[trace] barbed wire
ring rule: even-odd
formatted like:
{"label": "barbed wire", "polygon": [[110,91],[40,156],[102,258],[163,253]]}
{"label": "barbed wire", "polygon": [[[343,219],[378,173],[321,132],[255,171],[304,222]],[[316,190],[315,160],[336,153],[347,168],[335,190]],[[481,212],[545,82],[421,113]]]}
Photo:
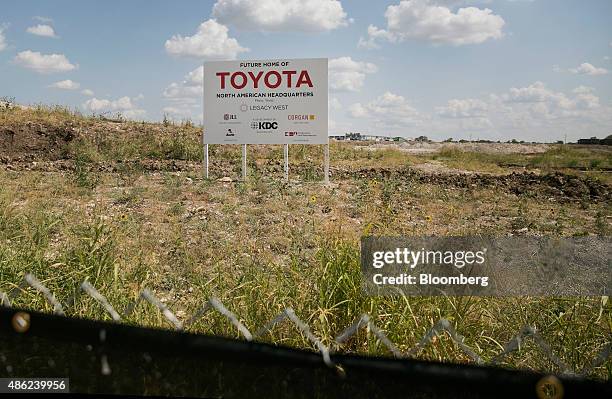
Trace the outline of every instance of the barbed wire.
{"label": "barbed wire", "polygon": [[[227,319],[247,341],[253,341],[270,333],[274,327],[288,319],[319,351],[326,366],[342,371],[342,367],[331,360],[331,354],[341,349],[343,345],[363,328],[367,328],[396,358],[414,358],[437,338],[445,332],[463,352],[478,365],[499,365],[507,356],[520,349],[524,341],[530,338],[542,351],[547,358],[559,368],[560,374],[586,376],[612,356],[612,342],[608,342],[602,349],[580,372],[576,372],[557,356],[535,327],[526,325],[504,345],[502,351],[487,362],[465,343],[465,338],[455,330],[450,321],[443,318],[439,320],[428,330],[414,347],[405,352],[401,351],[372,320],[369,315],[363,314],[333,340],[333,349],[327,346],[311,332],[310,327],[298,317],[292,308],[287,308],[260,328],[253,335],[235,314],[226,308],[220,300],[214,297],[209,298],[204,304],[186,323],[182,323],[172,311],[149,290],[144,288],[135,301],[129,304],[123,313],[124,317],[128,317],[139,303],[144,300],[158,309],[169,323],[173,325],[176,330],[181,331],[195,323],[210,311],[215,311]],[[0,291],[0,306],[11,307],[14,300],[29,286],[40,293],[52,307],[55,314],[65,316],[64,305],[32,274],[27,273],[20,284],[7,293]],[[114,322],[120,322],[123,318],[103,295],[96,290],[86,279],[80,286],[81,290],[96,301],[110,316]],[[77,299],[76,295],[67,302],[74,304]],[[108,362],[104,359],[103,370],[108,369]]]}

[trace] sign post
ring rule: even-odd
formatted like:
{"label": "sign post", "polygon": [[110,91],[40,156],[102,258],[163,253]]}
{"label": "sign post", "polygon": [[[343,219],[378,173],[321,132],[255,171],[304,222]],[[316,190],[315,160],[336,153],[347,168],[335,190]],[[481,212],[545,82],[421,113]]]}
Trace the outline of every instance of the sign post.
{"label": "sign post", "polygon": [[204,64],[204,126],[203,142],[205,146],[205,175],[208,176],[208,144],[242,144],[242,176],[245,181],[247,176],[246,153],[246,144],[284,144],[284,178],[288,181],[288,144],[309,144],[326,145],[325,169],[326,173],[325,181],[328,182],[329,159],[328,116],[328,59],[273,59],[271,60],[229,61],[208,62]]}
{"label": "sign post", "polygon": [[330,159],[329,152],[329,144],[326,144],[324,148],[324,184],[329,184],[329,157]]}
{"label": "sign post", "polygon": [[205,175],[205,179],[208,179],[209,177],[209,146],[208,144],[204,144],[204,159]]}

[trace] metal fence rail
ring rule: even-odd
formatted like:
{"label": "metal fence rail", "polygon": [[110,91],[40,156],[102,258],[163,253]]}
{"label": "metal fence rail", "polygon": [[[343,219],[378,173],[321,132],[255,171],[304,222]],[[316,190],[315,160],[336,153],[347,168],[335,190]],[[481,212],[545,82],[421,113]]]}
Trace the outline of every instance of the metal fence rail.
{"label": "metal fence rail", "polygon": [[533,398],[543,399],[612,397],[612,384],[573,376],[554,376],[522,370],[399,359],[332,353],[329,359],[333,368],[324,363],[317,352],[249,341],[194,334],[182,331],[137,327],[122,323],[88,320],[9,308],[0,308],[0,378],[28,378],[44,376],[48,378],[69,378],[70,392],[76,395],[86,393],[103,394],[233,398],[334,398],[369,399],[406,397],[422,399],[448,399]]}
{"label": "metal fence rail", "polygon": [[[253,333],[241,322],[238,317],[224,306],[217,298],[211,297],[186,323],[182,323],[171,310],[164,304],[148,289],[144,289],[135,301],[128,306],[123,313],[124,317],[129,316],[136,306],[143,300],[157,308],[171,325],[178,331],[186,329],[210,311],[217,312],[226,318],[240,333],[249,342],[267,335],[277,324],[288,321],[319,350],[322,360],[328,367],[342,369],[331,360],[331,354],[341,351],[342,345],[361,329],[367,327],[396,358],[414,358],[433,341],[436,336],[446,333],[468,357],[478,365],[498,365],[510,354],[520,349],[525,340],[531,339],[547,358],[559,368],[561,375],[576,376],[587,376],[593,369],[602,365],[612,356],[612,342],[608,342],[594,358],[581,370],[573,370],[554,353],[535,327],[525,326],[503,346],[503,350],[488,361],[480,356],[464,342],[464,337],[456,331],[448,320],[442,318],[432,326],[412,349],[402,352],[371,319],[368,314],[363,315],[336,337],[332,347],[325,346],[311,331],[308,325],[299,318],[292,308],[287,308],[263,326]],[[33,274],[26,274],[21,284],[8,293],[0,292],[0,305],[10,307],[13,300],[19,296],[25,288],[30,287],[40,293],[53,308],[56,315],[65,315],[64,309],[69,304],[62,304],[47,287],[45,287]],[[97,301],[115,322],[122,321],[122,316],[98,290],[85,280],[80,287],[83,292]],[[68,303],[74,305],[76,298],[72,298]]]}

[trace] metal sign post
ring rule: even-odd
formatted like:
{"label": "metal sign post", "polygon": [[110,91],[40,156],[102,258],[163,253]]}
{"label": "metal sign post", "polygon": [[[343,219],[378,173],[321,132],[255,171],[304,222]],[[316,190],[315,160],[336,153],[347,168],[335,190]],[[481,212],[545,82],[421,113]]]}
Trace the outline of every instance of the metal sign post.
{"label": "metal sign post", "polygon": [[204,162],[205,176],[204,174],[205,179],[209,179],[209,146],[210,145],[206,144],[204,146]]}
{"label": "metal sign post", "polygon": [[247,146],[248,145],[244,144],[242,146],[242,180],[245,181],[247,180]]}
{"label": "metal sign post", "polygon": [[288,144],[284,144],[284,172],[285,180],[288,181],[289,179],[289,149]]}
{"label": "metal sign post", "polygon": [[326,144],[324,148],[324,184],[329,184],[329,165],[330,161],[329,150],[329,144]]}

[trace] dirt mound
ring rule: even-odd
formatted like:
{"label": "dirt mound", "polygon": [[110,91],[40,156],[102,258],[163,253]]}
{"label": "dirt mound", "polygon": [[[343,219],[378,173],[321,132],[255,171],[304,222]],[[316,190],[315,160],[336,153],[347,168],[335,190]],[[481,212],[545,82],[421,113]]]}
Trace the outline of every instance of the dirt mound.
{"label": "dirt mound", "polygon": [[595,179],[575,176],[559,173],[541,175],[527,172],[521,173],[514,172],[507,175],[493,175],[473,173],[467,174],[426,173],[412,169],[397,169],[371,168],[354,171],[340,170],[334,170],[334,178],[380,179],[381,180],[393,178],[408,182],[413,181],[420,183],[436,184],[465,189],[482,188],[489,188],[508,192],[519,195],[548,198],[554,198],[558,200],[587,200],[596,202],[603,201],[612,201],[612,191],[610,186]]}
{"label": "dirt mound", "polygon": [[[350,169],[331,167],[331,180],[367,180],[376,179],[380,181],[391,179],[407,184],[412,182],[447,186],[466,190],[487,188],[523,196],[535,197],[545,199],[553,198],[557,201],[573,201],[612,202],[612,191],[610,185],[586,176],[576,176],[557,172],[550,174],[539,174],[527,172],[498,175],[478,173],[448,173],[448,171],[425,171],[413,168],[372,168]],[[0,162],[8,170],[21,171],[69,172],[74,170],[74,160],[68,158],[63,150],[75,138],[76,132],[70,128],[58,129],[48,129],[43,126],[38,126],[21,133],[11,143],[7,128],[0,128]],[[94,162],[90,166],[92,172],[111,173],[124,173],[132,171],[149,172],[201,172],[202,163],[192,161],[144,159],[140,160]],[[213,160],[211,164],[211,173],[216,176],[229,176],[239,174],[237,164],[229,160]],[[257,167],[259,173],[266,175],[282,174],[282,162],[275,160],[268,160]],[[291,165],[291,176],[322,175],[322,166],[313,171],[310,166]]]}
{"label": "dirt mound", "polygon": [[76,138],[76,129],[73,125],[53,126],[32,122],[27,122],[18,127],[4,126],[0,126],[0,159],[6,162],[11,161],[46,160],[56,160],[65,158],[68,144]]}
{"label": "dirt mound", "polygon": [[398,144],[373,144],[367,148],[386,148],[393,146],[401,151],[412,154],[432,154],[444,149],[449,150],[456,150],[468,152],[475,152],[491,154],[534,154],[543,153],[551,149],[551,145],[546,144],[516,143],[480,143],[474,142],[464,143],[450,142],[452,143],[420,142],[406,142]]}

